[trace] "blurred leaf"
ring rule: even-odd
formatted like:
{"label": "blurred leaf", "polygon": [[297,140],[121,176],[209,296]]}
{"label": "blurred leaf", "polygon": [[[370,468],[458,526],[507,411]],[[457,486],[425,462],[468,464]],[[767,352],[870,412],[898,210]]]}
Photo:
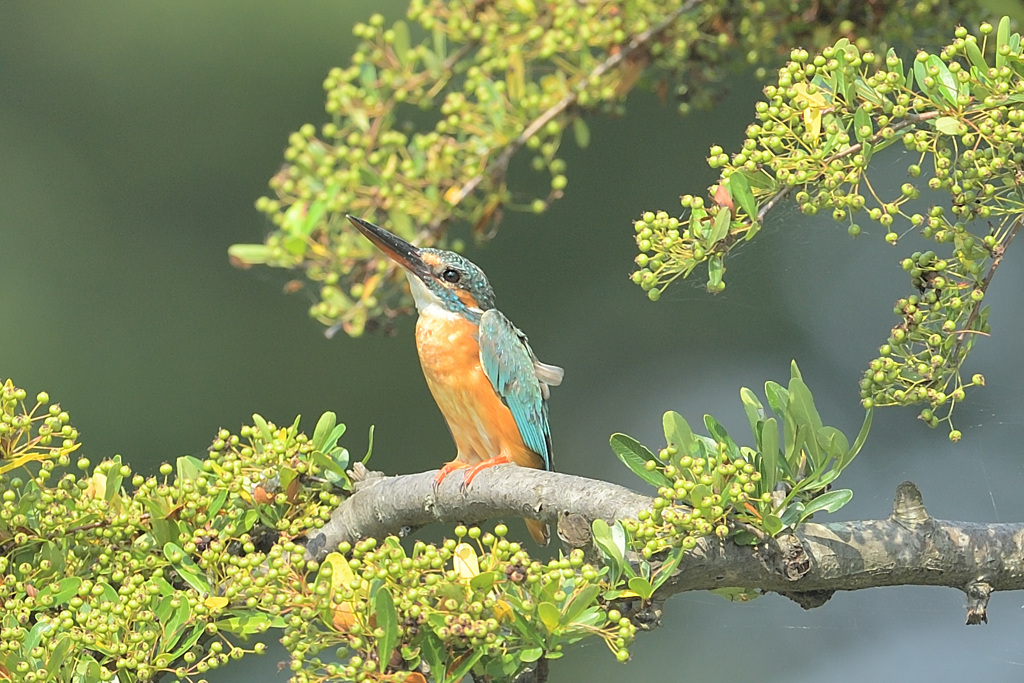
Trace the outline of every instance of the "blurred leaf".
{"label": "blurred leaf", "polygon": [[763,525],[765,530],[769,535],[774,536],[780,532],[784,527],[779,517],[775,514],[769,513],[764,516],[763,521]]}
{"label": "blurred leaf", "polygon": [[271,249],[265,244],[234,244],[229,247],[228,253],[231,260],[235,265],[244,267],[267,264],[270,260],[271,256]]}
{"label": "blurred leaf", "polygon": [[955,136],[962,135],[968,131],[967,125],[958,118],[947,116],[936,118],[934,125],[936,129],[940,132],[946,135]]}
{"label": "blurred leaf", "polygon": [[671,486],[672,482],[661,472],[657,470],[648,471],[645,466],[646,462],[658,462],[652,452],[633,438],[617,432],[610,437],[610,446],[617,456],[633,473],[646,482],[656,487]]}
{"label": "blurred leaf", "polygon": [[750,589],[734,587],[729,588],[725,588],[711,589],[710,592],[725,598],[732,602],[748,602],[753,600],[761,595],[756,589]]}
{"label": "blurred leaf", "polygon": [[577,117],[573,119],[573,133],[577,146],[585,150],[590,144],[590,133],[588,125],[582,117]]}
{"label": "blurred leaf", "polygon": [[394,35],[392,46],[396,57],[401,65],[407,65],[407,55],[411,46],[410,34],[408,26],[404,21],[398,20],[393,23],[391,29]]}
{"label": "blurred leaf", "polygon": [[519,652],[519,660],[525,663],[530,663],[538,660],[543,654],[542,648],[539,647],[527,648]]}

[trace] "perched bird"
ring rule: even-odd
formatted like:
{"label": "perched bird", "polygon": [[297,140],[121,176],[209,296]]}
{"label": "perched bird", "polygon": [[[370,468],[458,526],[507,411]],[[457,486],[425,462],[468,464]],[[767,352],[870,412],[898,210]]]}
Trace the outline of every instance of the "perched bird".
{"label": "perched bird", "polygon": [[[385,254],[404,267],[419,315],[416,327],[416,342],[421,365],[429,388],[447,422],[457,448],[456,459],[443,465],[434,482],[438,485],[453,470],[467,468],[463,486],[468,486],[475,476],[485,468],[511,462],[524,467],[552,469],[551,443],[547,404],[550,386],[560,385],[564,372],[562,368],[538,362],[524,335],[495,306],[493,290],[482,270],[458,253],[430,248],[418,248],[382,228],[349,214],[348,219]],[[527,519],[526,523],[532,537],[540,544],[548,543],[548,528],[542,521]]]}

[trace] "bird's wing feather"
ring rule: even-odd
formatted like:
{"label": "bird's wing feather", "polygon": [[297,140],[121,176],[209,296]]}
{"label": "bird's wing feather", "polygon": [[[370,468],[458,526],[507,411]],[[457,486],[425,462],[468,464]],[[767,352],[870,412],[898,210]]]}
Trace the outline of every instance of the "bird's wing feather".
{"label": "bird's wing feather", "polygon": [[563,369],[537,361],[524,335],[499,310],[491,309],[482,314],[479,330],[479,343],[481,364],[494,389],[511,411],[526,446],[541,456],[546,470],[552,469],[552,464],[547,406],[548,386],[561,383]]}

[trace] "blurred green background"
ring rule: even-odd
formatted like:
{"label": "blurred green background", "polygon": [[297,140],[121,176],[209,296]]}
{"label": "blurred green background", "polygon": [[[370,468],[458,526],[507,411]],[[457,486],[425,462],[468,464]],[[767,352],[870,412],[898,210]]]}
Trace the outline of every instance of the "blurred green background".
{"label": "blurred green background", "polygon": [[[288,133],[307,122],[323,123],[321,82],[330,67],[346,63],[353,45],[350,26],[377,10],[396,20],[404,2],[90,2],[0,2],[0,372],[32,393],[45,389],[70,412],[93,461],[118,453],[144,474],[184,453],[202,454],[219,426],[237,429],[255,411],[281,424],[302,413],[309,429],[319,412],[333,409],[350,427],[346,445],[362,454],[370,424],[377,427],[373,466],[394,473],[434,468],[453,455],[453,446],[419,372],[409,319],[390,337],[324,339],[322,327],[307,317],[310,294],[282,295],[286,272],[231,269],[225,252],[232,242],[260,242],[269,225],[251,206],[280,164]],[[826,420],[854,434],[862,419],[856,385],[863,368],[894,323],[890,304],[907,285],[897,259],[913,249],[913,237],[894,251],[872,225],[855,241],[827,218],[806,219],[788,205],[774,212],[760,237],[728,264],[726,293],[711,298],[699,283],[679,282],[655,305],[627,280],[635,254],[630,221],[646,209],[676,210],[681,192],[699,193],[715,179],[702,160],[710,144],[738,145],[760,90],[752,79],[739,77],[724,86],[725,97],[715,111],[679,118],[652,98],[635,97],[626,118],[593,120],[591,148],[568,151],[570,185],[565,199],[543,216],[508,214],[494,243],[467,252],[492,278],[502,310],[528,334],[540,359],[566,367],[566,379],[550,403],[557,469],[642,487],[615,459],[606,442],[610,433],[621,430],[659,447],[662,411],[675,408],[697,425],[706,411],[715,415],[742,441],[749,442],[737,390],[787,378],[789,359],[797,359]],[[943,589],[899,588],[841,594],[811,613],[776,595],[737,606],[709,594],[680,595],[668,603],[663,629],[638,637],[632,664],[621,666],[599,643],[585,644],[551,667],[554,681],[638,679],[739,681],[1020,680],[1024,675],[1024,612],[1020,593],[994,595],[988,626],[965,628],[963,594]],[[915,410],[882,411],[865,451],[843,477],[857,495],[837,519],[885,517],[898,482],[914,480],[935,517],[987,522],[1024,520],[1024,411],[1019,390],[1024,374],[1016,343],[1024,333],[1019,297],[1024,274],[1012,250],[990,293],[994,337],[981,342],[967,369],[989,379],[956,413],[965,441],[956,446],[915,420]],[[284,681],[276,651],[220,671],[218,680]],[[909,159],[896,150],[879,162],[875,185],[897,189]]]}

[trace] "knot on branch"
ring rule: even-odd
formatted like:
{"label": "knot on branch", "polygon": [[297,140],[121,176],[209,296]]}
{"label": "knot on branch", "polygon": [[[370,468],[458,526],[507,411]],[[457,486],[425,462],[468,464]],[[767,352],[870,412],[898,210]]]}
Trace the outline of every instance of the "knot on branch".
{"label": "knot on branch", "polygon": [[965,589],[968,599],[966,625],[975,625],[983,623],[987,623],[987,606],[992,590],[992,586],[988,583],[984,581],[973,581],[967,585]]}
{"label": "knot on branch", "polygon": [[918,488],[912,482],[906,481],[899,485],[896,492],[893,509],[890,519],[894,522],[910,530],[914,530],[931,522],[932,521],[924,505],[922,496]]}

